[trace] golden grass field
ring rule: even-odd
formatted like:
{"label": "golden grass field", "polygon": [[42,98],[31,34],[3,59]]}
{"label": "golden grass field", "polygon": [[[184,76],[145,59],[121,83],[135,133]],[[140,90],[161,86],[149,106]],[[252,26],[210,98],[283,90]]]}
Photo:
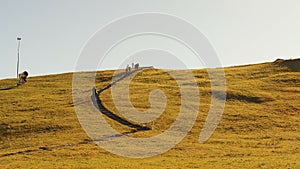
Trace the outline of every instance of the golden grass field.
{"label": "golden grass field", "polygon": [[[192,129],[182,141],[168,152],[157,156],[140,159],[125,158],[112,154],[93,143],[82,129],[76,115],[74,107],[77,103],[72,102],[72,73],[34,77],[28,78],[28,83],[17,88],[7,89],[16,83],[16,79],[0,80],[0,168],[150,168],[296,168],[300,168],[300,66],[299,59],[286,61],[280,60],[274,62],[225,68],[227,87],[227,99],[224,112],[219,125],[208,141],[202,144],[198,142],[200,132],[209,110],[211,93],[209,78],[206,69],[192,70],[198,85],[201,98],[200,108],[197,119]],[[130,87],[130,98],[134,106],[139,110],[146,110],[150,105],[148,97],[151,90],[158,88],[164,92],[168,100],[164,113],[154,121],[146,124],[153,130],[131,133],[130,137],[150,137],[165,131],[177,117],[180,104],[179,89],[175,82],[164,70],[156,69],[145,69],[132,79]],[[110,83],[114,71],[98,71],[95,86],[99,89]],[[100,97],[107,109],[119,114],[112,101],[110,90],[102,92]],[[112,127],[121,132],[129,132],[133,129],[106,118]],[[184,76],[185,70],[176,70]],[[117,85],[123,85],[121,80]]]}

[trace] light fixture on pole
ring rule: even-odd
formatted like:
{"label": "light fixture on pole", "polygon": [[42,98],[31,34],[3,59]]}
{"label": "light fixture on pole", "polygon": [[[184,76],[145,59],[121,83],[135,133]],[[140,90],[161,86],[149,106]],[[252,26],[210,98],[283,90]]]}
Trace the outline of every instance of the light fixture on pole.
{"label": "light fixture on pole", "polygon": [[19,71],[19,67],[20,53],[20,47],[21,37],[17,37],[18,44],[17,53],[17,79],[18,77]]}

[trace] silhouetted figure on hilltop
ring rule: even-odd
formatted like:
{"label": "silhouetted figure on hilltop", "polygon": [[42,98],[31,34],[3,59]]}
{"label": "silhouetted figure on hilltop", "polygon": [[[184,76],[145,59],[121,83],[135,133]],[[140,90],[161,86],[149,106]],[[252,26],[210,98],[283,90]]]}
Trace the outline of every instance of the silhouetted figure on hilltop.
{"label": "silhouetted figure on hilltop", "polygon": [[23,84],[27,82],[28,73],[29,72],[25,71],[19,74],[19,82],[16,84],[19,85]]}

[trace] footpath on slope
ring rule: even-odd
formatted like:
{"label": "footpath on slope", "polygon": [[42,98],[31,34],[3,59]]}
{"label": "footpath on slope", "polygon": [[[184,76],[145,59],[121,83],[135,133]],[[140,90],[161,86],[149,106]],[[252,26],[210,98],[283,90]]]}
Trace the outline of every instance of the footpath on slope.
{"label": "footpath on slope", "polygon": [[147,68],[152,68],[150,67],[145,67],[129,72],[128,72],[115,81],[111,83],[97,91],[95,87],[92,90],[92,94],[91,98],[93,102],[93,104],[101,113],[114,120],[121,124],[122,124],[137,130],[139,131],[144,130],[150,130],[150,128],[146,126],[138,125],[140,124],[135,124],[117,115],[105,108],[105,107],[100,99],[99,95],[104,91],[117,84],[117,82],[119,82],[132,74],[136,72]]}

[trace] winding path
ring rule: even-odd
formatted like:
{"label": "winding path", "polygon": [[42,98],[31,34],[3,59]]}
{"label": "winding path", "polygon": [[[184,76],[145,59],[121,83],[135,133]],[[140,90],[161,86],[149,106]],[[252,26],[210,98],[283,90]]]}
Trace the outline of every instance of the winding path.
{"label": "winding path", "polygon": [[144,130],[150,130],[150,128],[149,127],[136,124],[133,123],[117,115],[105,108],[105,107],[100,99],[99,95],[104,91],[108,89],[114,85],[118,82],[124,79],[134,73],[138,71],[142,70],[146,68],[152,68],[150,67],[145,67],[135,70],[132,71],[125,74],[118,79],[116,81],[112,82],[103,88],[97,91],[95,87],[92,90],[92,94],[91,98],[93,102],[93,104],[101,113],[114,120],[121,124],[125,125],[134,129],[139,130],[137,131]]}

